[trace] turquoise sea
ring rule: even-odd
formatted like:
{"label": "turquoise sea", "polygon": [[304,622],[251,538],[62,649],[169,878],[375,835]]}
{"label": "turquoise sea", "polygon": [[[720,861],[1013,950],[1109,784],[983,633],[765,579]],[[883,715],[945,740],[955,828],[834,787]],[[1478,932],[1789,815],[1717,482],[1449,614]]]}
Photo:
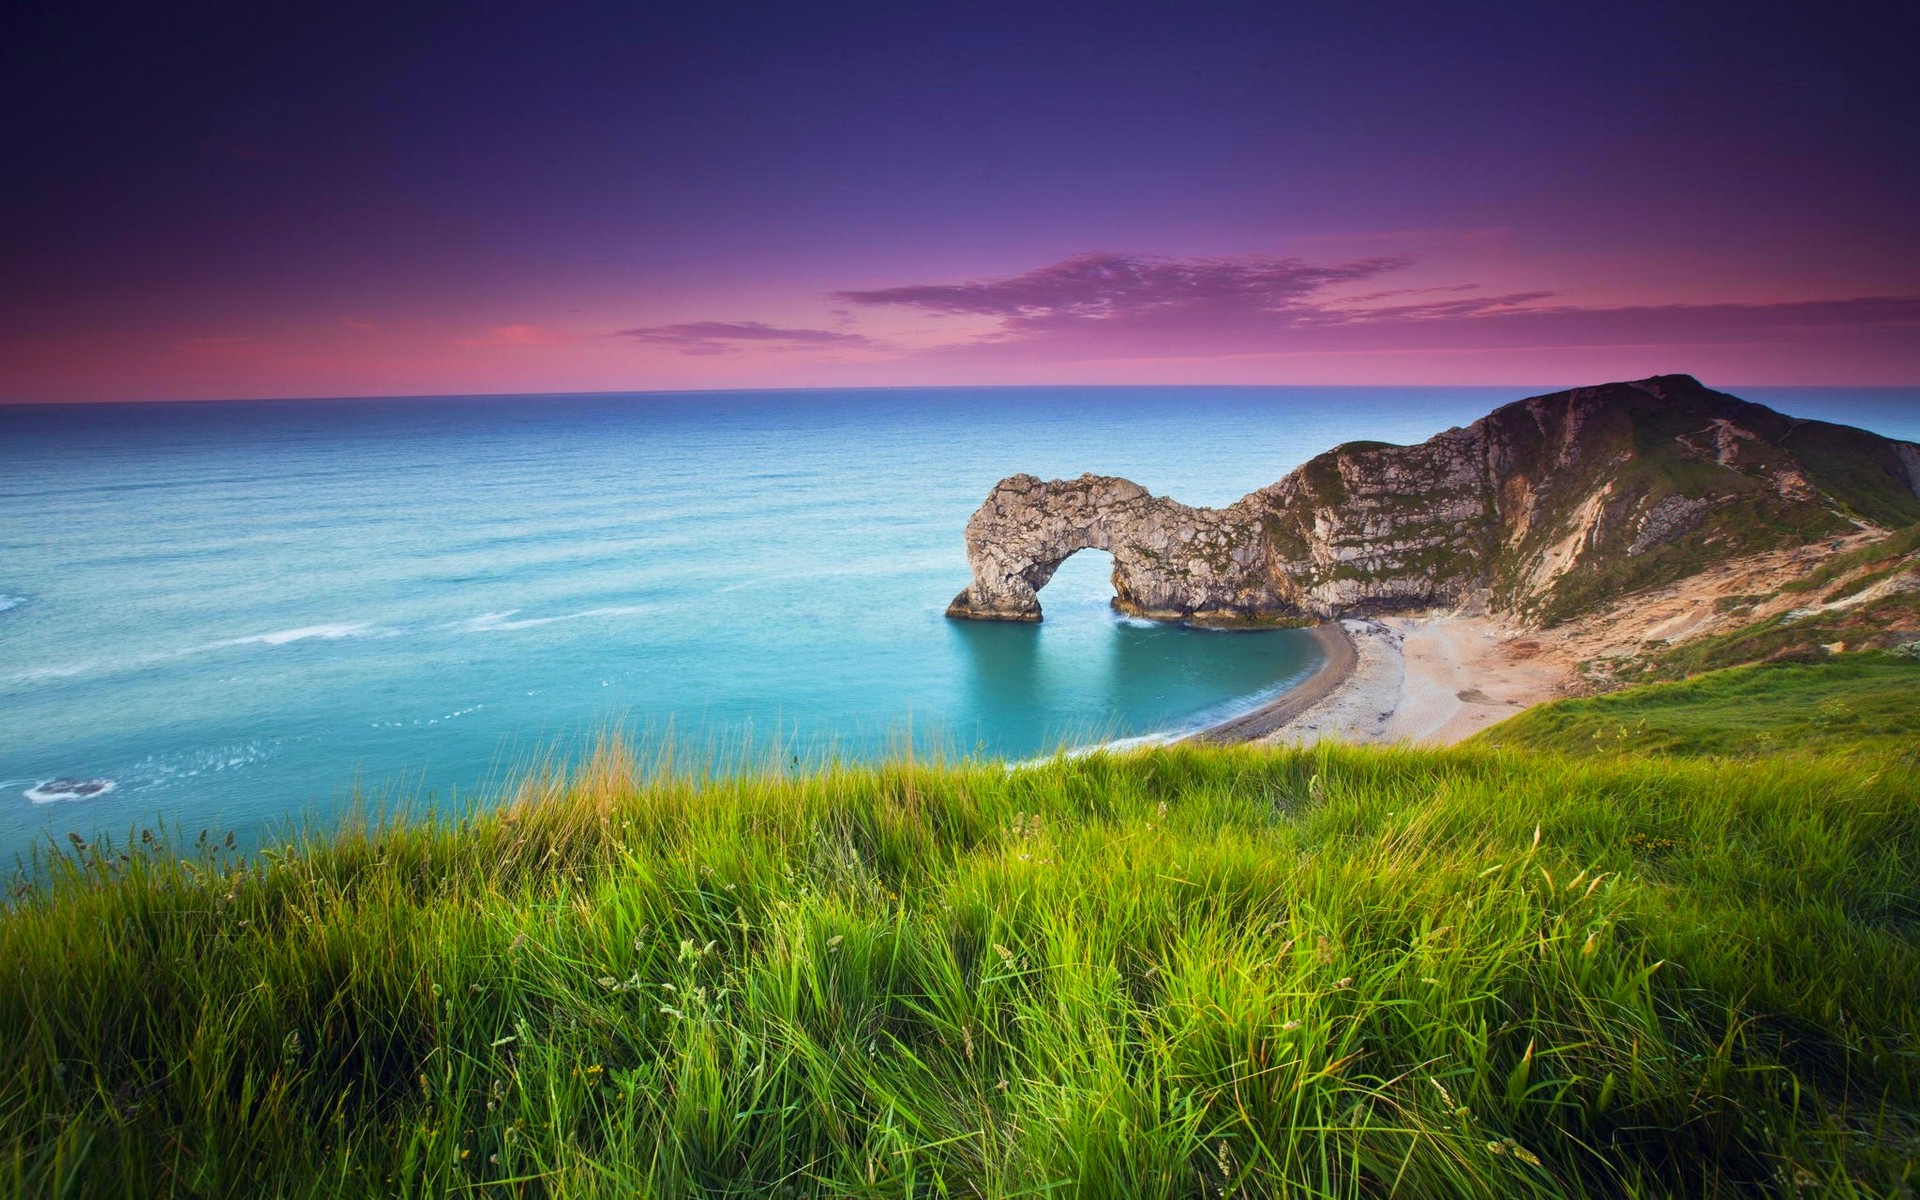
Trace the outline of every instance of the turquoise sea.
{"label": "turquoise sea", "polygon": [[[1109,561],[1096,550],[1074,556],[1041,595],[1048,619],[1038,627],[948,622],[942,609],[968,578],[961,536],[966,517],[1002,475],[1120,474],[1194,504],[1224,504],[1345,439],[1416,441],[1541,388],[1003,388],[343,400],[0,407],[0,857],[68,832],[120,834],[157,823],[258,837],[334,813],[354,793],[459,803],[484,796],[538,754],[573,755],[594,733],[618,726],[699,750],[742,744],[862,758],[900,749],[1017,758],[1099,740],[1191,729],[1295,684],[1316,665],[1312,642],[1296,632],[1211,633],[1123,619],[1107,608]],[[1920,390],[1753,389],[1742,394],[1782,409],[1920,439]],[[61,800],[60,779],[111,781],[94,796]]]}

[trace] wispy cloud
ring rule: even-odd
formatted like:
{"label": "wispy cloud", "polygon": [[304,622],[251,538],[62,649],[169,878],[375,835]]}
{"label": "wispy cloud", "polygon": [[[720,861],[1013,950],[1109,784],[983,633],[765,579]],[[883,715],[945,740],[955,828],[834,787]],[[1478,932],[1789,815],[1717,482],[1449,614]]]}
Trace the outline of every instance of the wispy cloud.
{"label": "wispy cloud", "polygon": [[687,354],[712,355],[735,353],[750,347],[766,350],[793,350],[815,348],[874,349],[880,344],[862,335],[838,331],[809,328],[781,328],[754,321],[703,321],[619,330],[613,336],[641,343],[668,346]]}
{"label": "wispy cloud", "polygon": [[1003,318],[1011,329],[1042,326],[1050,322],[1116,319],[1147,312],[1202,309],[1284,314],[1307,307],[1309,298],[1335,285],[1359,281],[1408,265],[1404,258],[1380,257],[1335,264],[1315,264],[1293,259],[1174,259],[1099,253],[1081,255],[1010,278],[954,284],[918,284],[879,289],[838,291],[832,297],[852,304],[905,306],[943,315],[983,315]]}
{"label": "wispy cloud", "polygon": [[1511,344],[1685,344],[1701,342],[1730,342],[1846,333],[1911,335],[1920,331],[1920,296],[1874,296],[1785,302],[1598,306],[1534,304],[1546,295],[1520,293],[1484,307],[1458,309],[1450,303],[1382,307],[1336,314],[1327,324],[1362,331],[1378,329],[1404,341],[1426,344],[1425,330]]}
{"label": "wispy cloud", "polygon": [[1478,285],[1464,284],[1351,292],[1345,285],[1372,280],[1412,265],[1405,257],[1379,257],[1331,263],[1261,258],[1174,259],[1102,253],[1082,255],[1007,278],[834,292],[832,298],[855,305],[904,307],[935,316],[972,315],[998,319],[987,334],[949,340],[919,353],[925,356],[1030,361],[1215,356],[1307,352],[1492,349],[1553,346],[1725,344],[1846,333],[1875,335],[1920,328],[1920,296],[1881,296],[1793,302],[1598,306],[1551,302],[1556,293],[1536,290],[1473,296]]}
{"label": "wispy cloud", "polygon": [[1338,302],[1303,308],[1297,317],[1302,326],[1365,323],[1382,323],[1465,319],[1523,312],[1550,311],[1532,306],[1556,294],[1549,291],[1518,292],[1412,304],[1381,305],[1374,302],[1387,298],[1434,291],[1445,292],[1473,290],[1471,286],[1462,288],[1411,289],[1344,298]]}
{"label": "wispy cloud", "polygon": [[[1400,255],[1325,261],[1261,257],[1187,259],[1092,252],[1004,277],[829,292],[833,327],[780,327],[756,321],[710,320],[622,329],[611,336],[693,355],[753,357],[798,352],[810,361],[884,361],[975,370],[1055,364],[1246,359],[1270,356],[1551,351],[1604,348],[1772,348],[1792,345],[1870,347],[1877,353],[1920,334],[1920,296],[1893,295],[1777,302],[1583,305],[1547,289],[1494,291],[1475,283],[1425,279],[1395,286],[1414,260]],[[883,341],[848,330],[855,313],[887,308],[924,321]]]}

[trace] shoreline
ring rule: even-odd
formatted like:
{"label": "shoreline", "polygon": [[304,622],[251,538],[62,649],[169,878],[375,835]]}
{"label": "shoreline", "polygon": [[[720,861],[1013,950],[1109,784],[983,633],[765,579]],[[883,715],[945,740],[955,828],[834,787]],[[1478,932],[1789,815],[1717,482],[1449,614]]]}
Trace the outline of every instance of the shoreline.
{"label": "shoreline", "polygon": [[[1509,616],[1487,614],[1476,605],[1392,616],[1343,618],[1338,624],[1358,659],[1343,671],[1323,672],[1271,704],[1188,735],[1215,744],[1310,745],[1321,740],[1356,744],[1451,745],[1540,703],[1594,691],[1588,668],[1597,663],[1601,679],[1622,683],[1612,665],[1644,652],[1649,643],[1666,644],[1714,633],[1789,611],[1796,599],[1779,589],[1831,557],[1833,550],[1824,543],[1767,552],[1708,568],[1690,578],[1634,594],[1607,608],[1549,630],[1528,627]],[[1750,600],[1772,595],[1749,616],[1727,614],[1726,599]],[[1868,531],[1842,539],[1846,549],[1874,543],[1877,536]],[[1327,643],[1324,625],[1311,631]]]}
{"label": "shoreline", "polygon": [[1307,745],[1324,740],[1361,744],[1452,744],[1534,705],[1566,695],[1571,674],[1556,656],[1541,653],[1538,641],[1487,617],[1442,613],[1410,617],[1350,618],[1311,629],[1329,656],[1319,673],[1269,704],[1191,735],[1191,740],[1215,744]]}
{"label": "shoreline", "polygon": [[1274,735],[1287,725],[1331,696],[1348,682],[1358,664],[1358,655],[1352,638],[1339,622],[1331,622],[1305,630],[1321,645],[1324,656],[1322,664],[1312,675],[1295,687],[1254,709],[1209,726],[1178,740],[1220,745],[1250,742]]}

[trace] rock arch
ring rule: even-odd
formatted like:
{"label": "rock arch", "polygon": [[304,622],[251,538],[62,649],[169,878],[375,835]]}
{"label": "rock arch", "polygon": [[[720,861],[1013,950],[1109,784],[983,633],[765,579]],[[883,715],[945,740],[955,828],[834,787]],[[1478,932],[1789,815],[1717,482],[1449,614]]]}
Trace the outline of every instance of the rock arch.
{"label": "rock arch", "polygon": [[966,526],[966,542],[973,581],[947,608],[949,617],[1036,622],[1043,616],[1037,595],[1065,559],[1085,548],[1105,550],[1113,557],[1114,606],[1123,611],[1161,619],[1230,622],[1270,613],[1280,603],[1265,580],[1265,546],[1250,512],[1242,508],[1198,509],[1153,495],[1130,480],[1086,474],[1072,480],[1043,481],[1029,474],[1002,479]]}

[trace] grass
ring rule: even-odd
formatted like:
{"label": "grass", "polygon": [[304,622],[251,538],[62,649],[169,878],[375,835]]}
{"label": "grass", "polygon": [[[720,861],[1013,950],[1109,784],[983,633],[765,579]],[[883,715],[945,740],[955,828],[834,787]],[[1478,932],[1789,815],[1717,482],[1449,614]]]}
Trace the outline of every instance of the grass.
{"label": "grass", "polygon": [[1484,732],[1478,740],[1490,746],[1573,754],[1610,753],[1735,756],[1785,752],[1837,755],[1912,755],[1920,747],[1920,660],[1885,654],[1847,654],[1813,662],[1785,662],[1723,669],[1677,682],[1643,686],[1601,696],[1538,706]]}
{"label": "grass", "polygon": [[47,862],[0,922],[0,1179],[11,1193],[38,1196],[1590,1196],[1906,1196],[1920,1179],[1920,792],[1895,760],[1585,758],[1497,749],[1271,751],[1185,747],[1057,760],[1038,766],[892,764],[709,777],[607,748],[574,780],[538,779],[511,809],[461,819],[362,826],[244,859],[211,834],[183,845],[141,833],[127,849],[78,844]]}

